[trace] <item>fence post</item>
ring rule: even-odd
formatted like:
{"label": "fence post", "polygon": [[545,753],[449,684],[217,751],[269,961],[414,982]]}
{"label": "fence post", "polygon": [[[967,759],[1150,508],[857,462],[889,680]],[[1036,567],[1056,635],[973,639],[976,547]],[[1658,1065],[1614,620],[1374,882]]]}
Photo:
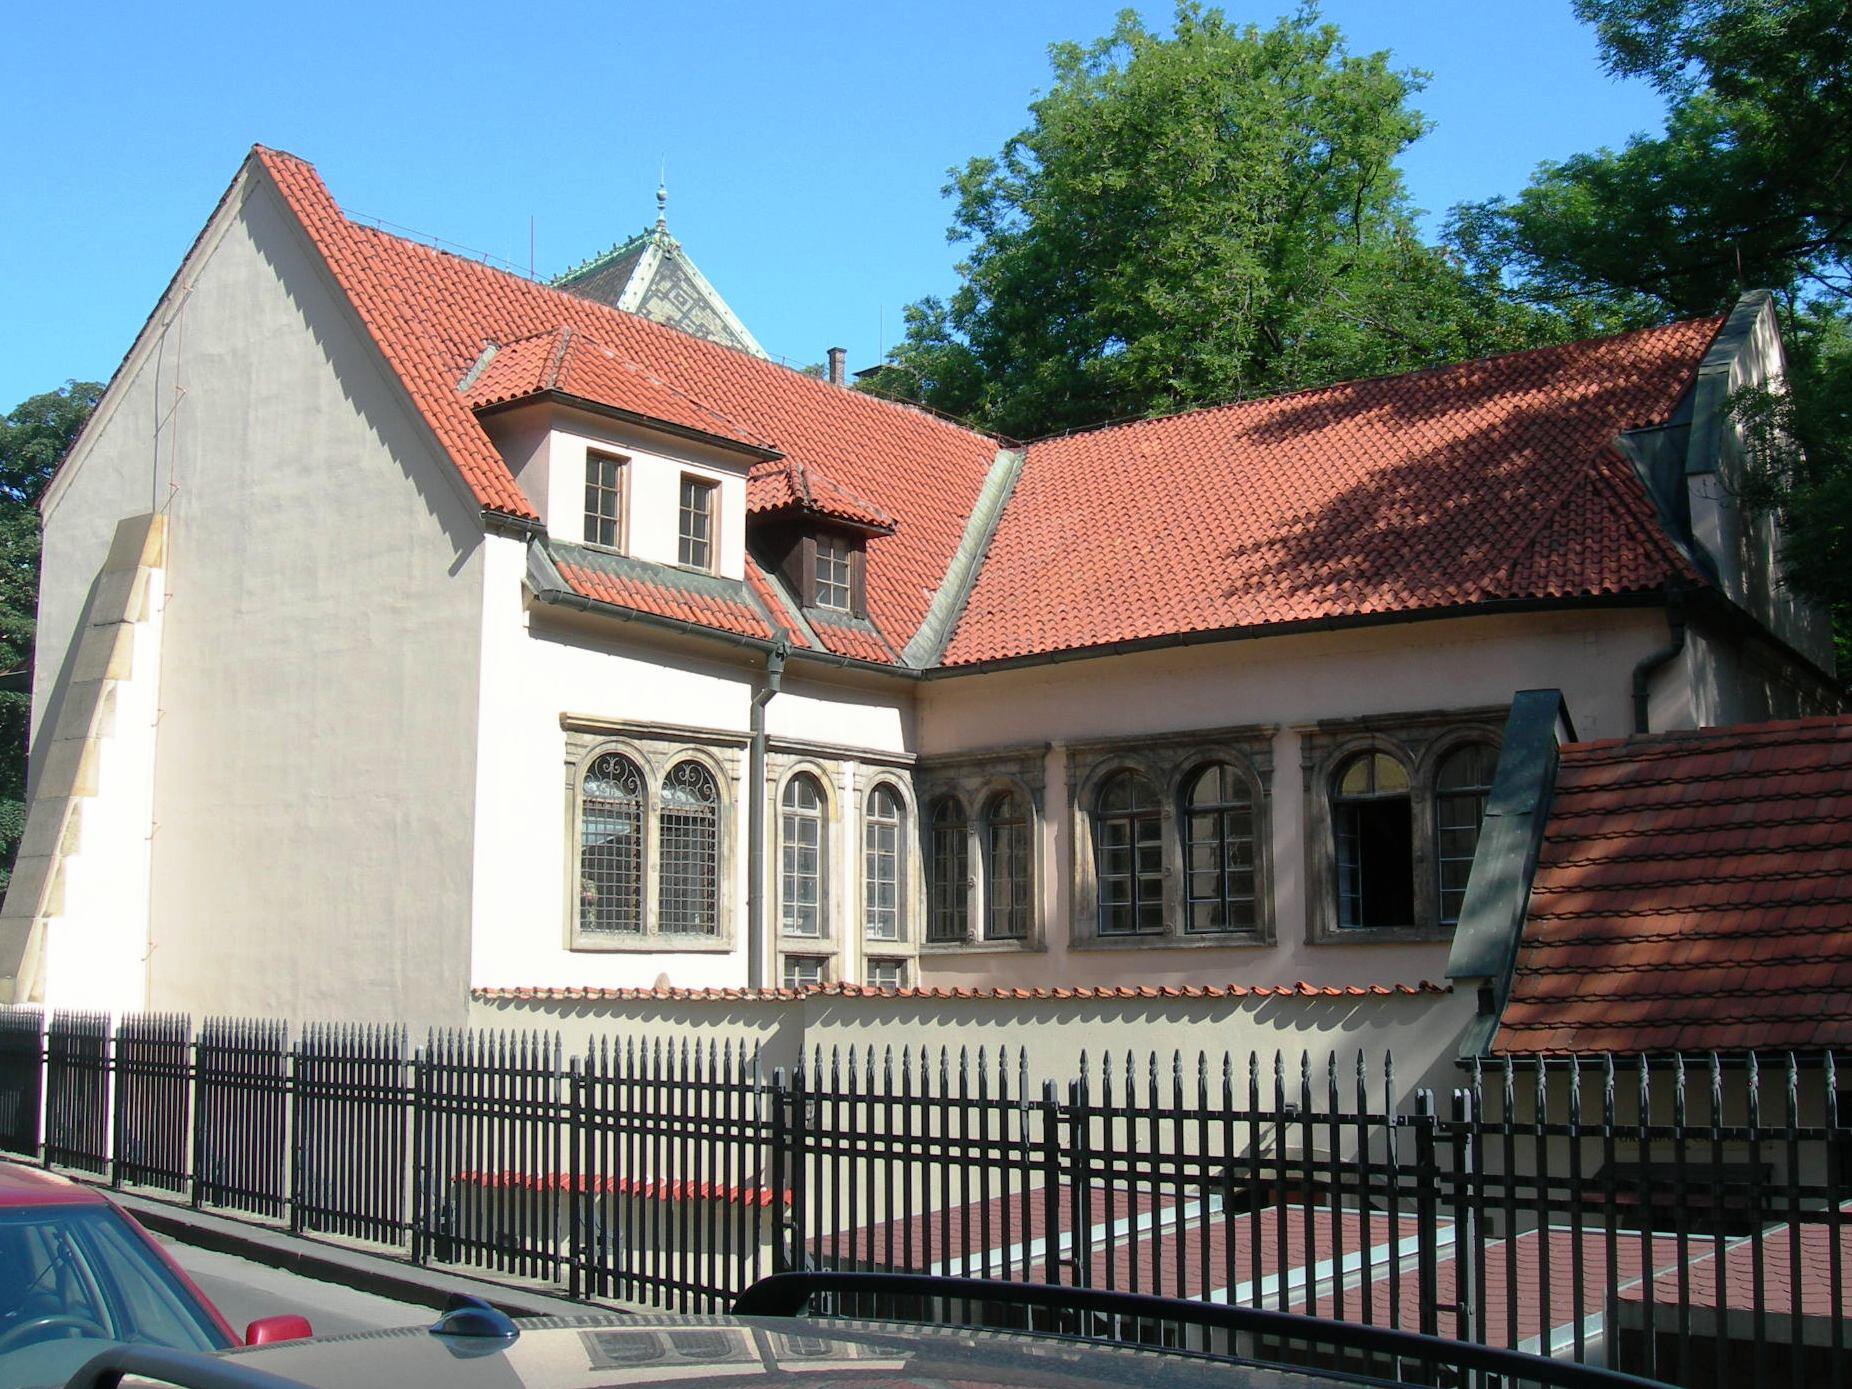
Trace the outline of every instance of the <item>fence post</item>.
{"label": "fence post", "polygon": [[[1473,1134],[1481,1116],[1474,1102],[1474,1091],[1456,1087],[1451,1097],[1452,1157],[1452,1177],[1454,1197],[1455,1339],[1466,1341],[1491,1338],[1480,1336],[1475,1304],[1483,1251],[1483,1239],[1476,1182],[1478,1176],[1473,1159]],[[1515,1229],[1505,1231],[1508,1250],[1515,1248]],[[1510,1281],[1513,1270],[1508,1266],[1505,1277]],[[1509,1184],[1513,1174],[1506,1172],[1505,1179]]]}
{"label": "fence post", "polygon": [[569,1204],[568,1223],[568,1295],[576,1299],[583,1296],[589,1228],[595,1206],[588,1193],[592,1183],[584,1177],[585,1165],[582,1161],[582,1144],[585,1138],[582,1058],[575,1056],[569,1061],[567,1115],[568,1176],[566,1197]]}
{"label": "fence post", "polygon": [[[1044,1280],[1058,1283],[1060,1212],[1060,1159],[1064,1145],[1061,1132],[1064,1122],[1072,1122],[1072,1111],[1064,1111],[1059,1102],[1056,1084],[1051,1078],[1043,1081],[1041,1108],[1042,1139],[1041,1147],[1042,1184],[1044,1207]],[[1031,1243],[1025,1229],[1022,1240],[1026,1251]],[[1025,1251],[1024,1263],[1026,1279],[1028,1258]]]}
{"label": "fence post", "polygon": [[428,1259],[429,1179],[427,1112],[425,1078],[429,1049],[429,1036],[426,1046],[415,1048],[412,1058],[411,1115],[412,1131],[410,1259],[414,1266],[423,1266]]}
{"label": "fence post", "polygon": [[106,1051],[104,1065],[105,1082],[111,1089],[111,1115],[108,1151],[111,1188],[118,1189],[123,1185],[124,1145],[124,1089],[121,1083],[122,1051],[126,1015],[118,1015],[111,1030],[113,1042]]}
{"label": "fence post", "polygon": [[1438,1168],[1435,1136],[1436,1122],[1433,1092],[1425,1087],[1416,1093],[1416,1112],[1412,1120],[1416,1138],[1417,1297],[1420,1333],[1427,1335],[1438,1335],[1438,1307],[1437,1186]]}
{"label": "fence post", "polygon": [[304,1131],[305,1106],[301,1080],[305,1028],[288,1051],[285,1066],[285,1085],[288,1096],[287,1117],[289,1139],[290,1169],[288,1192],[288,1225],[292,1234],[301,1234],[306,1226],[304,1221],[306,1137]]}
{"label": "fence post", "polygon": [[786,1245],[787,1229],[789,1219],[785,1197],[791,1191],[790,1128],[790,1098],[783,1066],[774,1069],[769,1088],[771,1119],[771,1192],[773,1217],[772,1246],[772,1273],[791,1272],[792,1265]]}
{"label": "fence post", "polygon": [[204,1039],[207,1027],[202,1026],[201,1030],[189,1039],[188,1052],[192,1059],[190,1080],[193,1088],[193,1095],[190,1154],[187,1166],[190,1178],[189,1203],[195,1210],[203,1206],[202,1171],[205,1159],[204,1126]]}

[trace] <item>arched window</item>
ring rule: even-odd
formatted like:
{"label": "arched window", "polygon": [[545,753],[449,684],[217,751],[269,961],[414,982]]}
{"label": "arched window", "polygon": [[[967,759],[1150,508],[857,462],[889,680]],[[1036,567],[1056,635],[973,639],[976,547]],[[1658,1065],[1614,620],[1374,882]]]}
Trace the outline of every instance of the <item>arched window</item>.
{"label": "arched window", "polygon": [[1440,920],[1445,927],[1457,925],[1497,761],[1497,750],[1488,743],[1472,742],[1457,747],[1442,759],[1436,773],[1434,815],[1435,853],[1438,876]]}
{"label": "arched window", "polygon": [[1399,762],[1385,753],[1372,751],[1353,755],[1338,769],[1332,785],[1332,814],[1337,866],[1338,926],[1343,929],[1406,928],[1414,925],[1412,816],[1407,772]]}
{"label": "arched window", "polygon": [[905,864],[904,807],[897,791],[889,784],[876,785],[868,797],[864,823],[864,921],[867,940],[898,941],[905,939],[905,911],[902,893]]}
{"label": "arched window", "polygon": [[1123,771],[1110,776],[1098,790],[1094,817],[1101,935],[1161,934],[1163,927],[1163,839],[1161,807],[1157,793],[1147,778],[1133,771]]}
{"label": "arched window", "polygon": [[687,759],[673,766],[661,787],[658,833],[659,855],[659,930],[666,933],[713,935],[718,933],[719,834],[718,791],[713,777],[701,763]]}
{"label": "arched window", "polygon": [[635,764],[619,753],[609,752],[598,755],[586,770],[581,785],[580,820],[579,920],[581,932],[640,933],[643,927],[643,778]]}
{"label": "arched window", "polygon": [[929,902],[928,940],[936,942],[964,942],[969,937],[969,826],[963,804],[956,797],[946,796],[936,801],[932,808],[928,890]]}
{"label": "arched window", "polygon": [[801,773],[790,780],[783,793],[781,824],[781,930],[788,935],[822,937],[826,920],[825,837],[825,804],[820,784],[809,773]]}
{"label": "arched window", "polygon": [[1002,791],[987,803],[984,816],[984,933],[987,940],[1026,940],[1031,916],[1029,819],[1023,799],[1014,791]]}
{"label": "arched window", "polygon": [[1186,870],[1187,932],[1198,933],[1254,930],[1257,926],[1254,815],[1251,789],[1245,777],[1231,764],[1215,762],[1198,769],[1184,784],[1182,833]]}

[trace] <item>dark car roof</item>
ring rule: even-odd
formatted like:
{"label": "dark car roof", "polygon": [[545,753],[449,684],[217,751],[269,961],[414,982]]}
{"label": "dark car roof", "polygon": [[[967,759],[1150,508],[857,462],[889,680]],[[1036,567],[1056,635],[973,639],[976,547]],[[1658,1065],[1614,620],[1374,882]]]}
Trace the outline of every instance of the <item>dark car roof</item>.
{"label": "dark car roof", "polygon": [[315,1389],[350,1389],[355,1384],[390,1383],[403,1389],[437,1386],[471,1389],[621,1389],[761,1384],[768,1370],[815,1377],[818,1384],[891,1388],[897,1383],[935,1382],[974,1389],[1145,1389],[1157,1377],[1170,1389],[1314,1389],[1356,1381],[1309,1371],[1233,1364],[1127,1346],[1111,1346],[1036,1335],[880,1323],[746,1318],[596,1315],[525,1320],[514,1343],[436,1337],[421,1327],[272,1345],[231,1352],[230,1358]]}
{"label": "dark car roof", "polygon": [[107,1204],[107,1198],[96,1190],[43,1170],[7,1161],[0,1161],[0,1209],[62,1205],[88,1205]]}

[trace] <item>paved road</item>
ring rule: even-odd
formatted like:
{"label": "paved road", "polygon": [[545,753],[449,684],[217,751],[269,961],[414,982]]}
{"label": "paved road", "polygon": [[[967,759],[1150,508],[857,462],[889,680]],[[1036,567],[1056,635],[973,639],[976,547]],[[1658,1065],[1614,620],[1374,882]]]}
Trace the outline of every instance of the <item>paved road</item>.
{"label": "paved road", "polygon": [[307,1317],[318,1335],[333,1335],[409,1325],[428,1325],[437,1315],[430,1307],[400,1302],[294,1274],[223,1253],[206,1250],[164,1239],[165,1246],[240,1334],[251,1320],[266,1315],[293,1313]]}

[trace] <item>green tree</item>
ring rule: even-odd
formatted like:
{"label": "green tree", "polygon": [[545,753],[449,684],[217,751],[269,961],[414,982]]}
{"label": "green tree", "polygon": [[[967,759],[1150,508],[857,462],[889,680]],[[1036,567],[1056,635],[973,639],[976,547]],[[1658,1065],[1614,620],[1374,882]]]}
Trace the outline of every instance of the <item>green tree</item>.
{"label": "green tree", "polygon": [[[100,398],[103,387],[96,383],[71,381],[61,388],[28,398],[0,420],[0,672],[23,672],[31,661],[36,615],[40,537],[36,498]],[[26,757],[31,695],[23,688],[0,691],[0,892],[4,891],[24,825]]]}
{"label": "green tree", "polygon": [[1542,166],[1519,196],[1456,208],[1448,231],[1452,246],[1478,279],[1500,278],[1515,297],[1590,327],[1619,327],[1721,310],[1745,287],[1772,287],[1780,297],[1790,360],[1789,391],[1780,397],[1749,391],[1732,403],[1757,437],[1760,464],[1743,495],[1748,505],[1780,514],[1788,523],[1787,573],[1794,586],[1835,608],[1843,669],[1852,652],[1852,537],[1845,520],[1852,493],[1852,359],[1846,322],[1852,298],[1852,10],[1843,0],[1577,0],[1577,14],[1595,25],[1609,72],[1653,83],[1669,104],[1664,132]]}
{"label": "green tree", "polygon": [[1102,40],[1052,46],[1053,86],[1030,107],[1030,123],[995,156],[975,158],[953,172],[945,193],[956,201],[949,240],[969,247],[950,299],[926,298],[907,309],[905,338],[867,388],[925,403],[1018,438],[1341,378],[1392,372],[1527,343],[1555,331],[1557,320],[1504,300],[1495,277],[1477,279],[1418,237],[1396,160],[1427,126],[1411,103],[1422,76],[1392,69],[1387,54],[1351,55],[1338,31],[1306,8],[1266,29],[1232,26],[1219,11],[1183,3],[1169,34],[1153,33],[1129,10]]}

